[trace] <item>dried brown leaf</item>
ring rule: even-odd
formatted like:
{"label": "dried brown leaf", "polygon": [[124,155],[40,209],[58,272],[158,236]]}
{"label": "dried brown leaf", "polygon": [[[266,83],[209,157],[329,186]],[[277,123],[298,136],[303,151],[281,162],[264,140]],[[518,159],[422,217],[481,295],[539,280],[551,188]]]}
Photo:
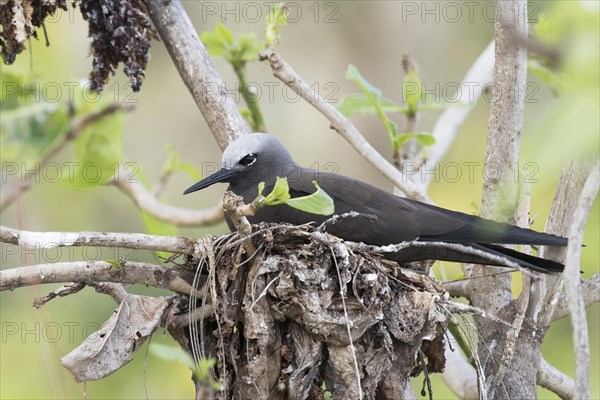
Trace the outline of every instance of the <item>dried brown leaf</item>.
{"label": "dried brown leaf", "polygon": [[119,306],[112,315],[103,325],[100,330],[87,337],[82,344],[61,359],[63,366],[69,370],[78,382],[84,382],[103,378],[111,374],[131,361],[133,353],[138,349],[148,336],[152,334],[159,326],[164,313],[168,305],[168,301],[162,297],[152,297],[133,295],[129,295]]}

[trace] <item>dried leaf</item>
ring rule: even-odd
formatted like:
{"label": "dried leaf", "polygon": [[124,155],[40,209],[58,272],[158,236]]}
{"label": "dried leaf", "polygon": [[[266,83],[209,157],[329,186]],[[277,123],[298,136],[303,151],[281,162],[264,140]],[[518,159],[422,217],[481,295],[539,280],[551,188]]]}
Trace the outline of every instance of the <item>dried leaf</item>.
{"label": "dried leaf", "polygon": [[152,297],[133,295],[129,295],[120,305],[110,318],[104,323],[100,330],[89,335],[82,344],[61,359],[61,363],[72,373],[78,383],[101,379],[111,374],[131,361],[133,353],[138,349],[148,336],[156,330],[160,324],[163,315],[168,305],[167,300],[163,297]]}

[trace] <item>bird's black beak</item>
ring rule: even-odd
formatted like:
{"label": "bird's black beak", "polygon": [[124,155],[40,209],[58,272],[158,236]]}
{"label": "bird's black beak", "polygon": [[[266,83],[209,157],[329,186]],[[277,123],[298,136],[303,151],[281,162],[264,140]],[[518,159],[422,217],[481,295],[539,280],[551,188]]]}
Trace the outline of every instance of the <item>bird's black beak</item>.
{"label": "bird's black beak", "polygon": [[235,170],[230,170],[222,168],[217,172],[198,182],[185,190],[183,194],[187,194],[203,189],[212,185],[216,183],[225,182],[229,182],[229,179],[240,172]]}

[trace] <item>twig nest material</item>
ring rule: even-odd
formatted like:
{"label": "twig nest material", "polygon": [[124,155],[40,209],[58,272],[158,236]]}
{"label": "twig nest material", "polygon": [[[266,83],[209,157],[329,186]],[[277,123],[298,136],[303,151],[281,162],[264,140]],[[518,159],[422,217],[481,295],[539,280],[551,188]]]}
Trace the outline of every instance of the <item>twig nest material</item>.
{"label": "twig nest material", "polygon": [[419,373],[423,367],[419,355],[426,357],[428,372],[441,372],[444,367],[444,334],[448,313],[437,303],[447,300],[447,294],[436,279],[401,267],[376,255],[354,250],[342,240],[309,226],[299,226],[262,224],[253,227],[252,239],[256,252],[252,255],[244,254],[243,239],[236,233],[214,240],[213,246],[200,261],[197,282],[206,282],[206,298],[191,302],[195,308],[212,301],[215,314],[190,328],[190,349],[196,358],[216,357],[217,377],[222,386],[216,396],[220,398],[318,398],[326,388],[336,398],[394,398],[396,391],[406,386],[410,375]]}

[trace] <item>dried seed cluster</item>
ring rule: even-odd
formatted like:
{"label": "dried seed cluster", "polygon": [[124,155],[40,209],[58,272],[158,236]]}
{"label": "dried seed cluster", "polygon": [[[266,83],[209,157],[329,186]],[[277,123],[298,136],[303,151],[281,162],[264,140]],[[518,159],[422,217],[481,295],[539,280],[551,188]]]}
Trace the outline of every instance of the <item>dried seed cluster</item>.
{"label": "dried seed cluster", "polygon": [[[143,81],[148,60],[151,40],[157,38],[157,34],[152,27],[146,6],[141,0],[82,0],[73,2],[73,6],[79,5],[83,18],[89,23],[89,36],[92,40],[90,49],[93,57],[93,68],[90,75],[93,90],[101,90],[121,62],[124,64],[124,72],[129,77],[133,91],[138,91]],[[36,28],[43,27],[46,17],[56,14],[57,9],[67,10],[67,0],[0,0],[0,25],[3,29],[0,33],[0,46],[4,62],[10,64],[14,62],[17,55],[25,49],[24,42],[31,36],[37,38]]]}

